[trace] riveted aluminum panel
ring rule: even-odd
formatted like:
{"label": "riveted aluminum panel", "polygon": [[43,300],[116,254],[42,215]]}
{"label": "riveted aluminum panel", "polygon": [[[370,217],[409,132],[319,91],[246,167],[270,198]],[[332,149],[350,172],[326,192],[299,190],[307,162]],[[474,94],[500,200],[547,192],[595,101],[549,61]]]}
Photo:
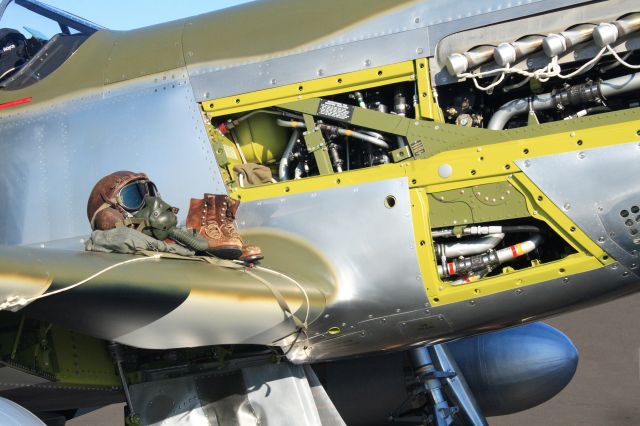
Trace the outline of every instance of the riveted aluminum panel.
{"label": "riveted aluminum panel", "polygon": [[[437,43],[447,35],[466,30],[548,11],[581,3],[586,3],[590,0],[460,0],[454,5],[448,0],[417,1],[364,20],[349,28],[315,42],[309,42],[295,48],[276,51],[272,53],[234,59],[221,58],[210,61],[187,64],[196,99],[200,101],[250,92],[276,86],[359,70],[364,68],[380,66],[434,55]],[[316,2],[317,12],[309,8],[309,18],[322,14],[322,2]],[[265,20],[265,36],[275,29],[266,27],[269,21]],[[186,52],[187,62],[191,53]],[[191,52],[195,57],[199,52]]]}
{"label": "riveted aluminum panel", "polygon": [[594,241],[598,243],[609,255],[634,272],[640,275],[640,200],[640,142],[623,144],[515,161],[521,170],[532,180],[535,185]]}
{"label": "riveted aluminum panel", "polygon": [[[276,228],[301,238],[324,254],[333,266],[338,278],[338,289],[336,295],[328,301],[324,314],[310,325],[309,341],[313,342],[340,338],[352,351],[355,345],[358,352],[365,352],[403,338],[402,333],[396,326],[397,322],[424,316],[424,309],[429,306],[420,271],[416,253],[407,178],[401,178],[244,203],[240,205],[238,216],[239,227],[254,241],[264,229]],[[372,334],[365,339],[360,338],[360,332],[366,329],[376,330],[382,318],[388,318],[389,333]],[[393,208],[385,208],[385,199],[390,196],[395,197],[396,202]],[[331,327],[338,327],[339,333],[328,333]],[[358,337],[354,340],[347,337],[356,332]]]}
{"label": "riveted aluminum panel", "polygon": [[89,234],[90,228],[86,213],[86,203],[92,187],[103,176],[117,170],[130,170],[144,172],[156,183],[164,199],[181,209],[180,218],[186,217],[190,197],[200,197],[203,192],[222,193],[226,192],[210,146],[202,118],[183,70],[111,86],[105,92],[97,91],[69,100],[61,100],[2,116],[0,124],[0,204],[4,206],[0,215],[0,244],[23,244],[67,238]]}
{"label": "riveted aluminum panel", "polygon": [[537,321],[549,316],[591,306],[640,291],[640,280],[628,269],[618,263],[613,264],[590,271],[551,280],[498,293],[493,295],[481,297],[432,309],[434,313],[445,316],[452,326],[452,331],[446,336],[433,335],[428,341],[432,343],[489,331],[529,322]]}

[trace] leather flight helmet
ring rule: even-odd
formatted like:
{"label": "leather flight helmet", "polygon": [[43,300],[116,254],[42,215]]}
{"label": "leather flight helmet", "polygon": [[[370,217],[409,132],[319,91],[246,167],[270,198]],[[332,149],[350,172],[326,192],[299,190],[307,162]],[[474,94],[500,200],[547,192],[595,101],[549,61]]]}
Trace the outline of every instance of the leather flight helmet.
{"label": "leather flight helmet", "polygon": [[148,178],[146,174],[127,171],[118,171],[101,178],[95,185],[89,197],[87,207],[87,215],[93,230],[103,230],[115,228],[117,223],[133,215],[131,214],[144,206],[144,196],[149,195],[157,195],[156,187]]}

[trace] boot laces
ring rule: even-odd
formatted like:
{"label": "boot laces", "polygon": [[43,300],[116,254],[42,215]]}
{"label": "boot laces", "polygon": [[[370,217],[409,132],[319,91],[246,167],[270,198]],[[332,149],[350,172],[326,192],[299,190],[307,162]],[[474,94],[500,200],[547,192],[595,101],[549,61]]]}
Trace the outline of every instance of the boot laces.
{"label": "boot laces", "polygon": [[206,225],[205,230],[206,235],[215,240],[217,240],[222,239],[223,235],[223,232],[218,224],[214,223],[210,223]]}
{"label": "boot laces", "polygon": [[235,225],[232,223],[227,222],[223,225],[224,229],[228,234],[230,237],[235,238],[240,238],[240,237]]}

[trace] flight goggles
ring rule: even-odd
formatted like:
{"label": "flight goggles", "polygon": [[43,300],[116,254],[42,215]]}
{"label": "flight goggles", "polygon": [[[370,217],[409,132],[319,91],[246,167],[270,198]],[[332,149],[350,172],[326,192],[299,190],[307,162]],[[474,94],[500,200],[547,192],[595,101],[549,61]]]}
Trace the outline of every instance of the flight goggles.
{"label": "flight goggles", "polygon": [[136,180],[124,186],[117,194],[117,203],[123,208],[128,211],[138,211],[144,204],[145,200],[145,196],[155,196],[159,195],[156,187],[154,183],[148,180]]}

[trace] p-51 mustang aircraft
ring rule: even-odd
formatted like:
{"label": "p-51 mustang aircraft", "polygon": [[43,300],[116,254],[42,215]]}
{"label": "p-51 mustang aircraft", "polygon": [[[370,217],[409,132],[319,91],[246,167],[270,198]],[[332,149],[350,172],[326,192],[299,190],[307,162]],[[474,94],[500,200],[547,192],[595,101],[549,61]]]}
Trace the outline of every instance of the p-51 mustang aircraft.
{"label": "p-51 mustang aircraft", "polygon": [[[572,379],[579,355],[566,335],[536,320],[640,290],[640,73],[640,7],[636,0],[457,0],[364,0],[311,2],[267,0],[133,31],[111,31],[35,0],[5,0],[0,3],[0,244],[0,361],[1,417],[38,424],[27,408],[52,425],[87,409],[126,400],[129,424],[271,424],[276,425],[487,424],[486,417],[521,411],[553,397]],[[98,179],[119,169],[147,173],[167,201],[180,208],[183,223],[190,198],[205,193],[224,194],[241,201],[236,220],[244,239],[261,247],[265,258],[257,265],[197,257],[100,253],[83,250],[91,229],[85,213],[88,195]],[[257,179],[246,170],[267,167],[273,178]],[[18,18],[24,26],[9,27]]]}

